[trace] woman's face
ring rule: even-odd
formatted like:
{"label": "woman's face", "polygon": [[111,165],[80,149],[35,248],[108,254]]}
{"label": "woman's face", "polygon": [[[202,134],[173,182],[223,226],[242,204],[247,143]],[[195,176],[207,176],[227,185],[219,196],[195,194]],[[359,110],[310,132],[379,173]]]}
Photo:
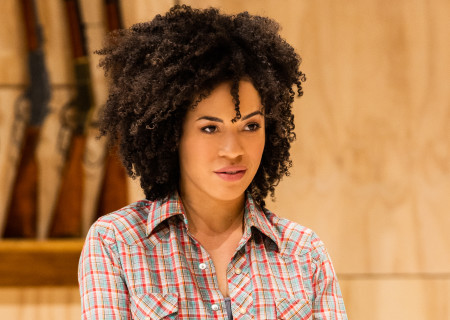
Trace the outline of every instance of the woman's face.
{"label": "woman's face", "polygon": [[230,121],[235,117],[235,109],[230,90],[230,83],[223,83],[213,90],[209,96],[201,101],[194,109],[188,111],[184,120],[182,134],[179,147],[180,167],[180,187],[182,194],[192,196],[207,197],[218,200],[233,200],[241,197],[251,182],[259,167],[265,144],[265,123],[260,96],[250,81],[240,81],[239,94],[241,118],[234,122]]}

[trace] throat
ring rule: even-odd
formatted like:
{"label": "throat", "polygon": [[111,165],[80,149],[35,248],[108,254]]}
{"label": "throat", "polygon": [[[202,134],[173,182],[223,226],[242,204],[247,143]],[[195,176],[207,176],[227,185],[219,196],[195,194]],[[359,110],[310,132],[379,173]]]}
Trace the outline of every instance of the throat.
{"label": "throat", "polygon": [[227,237],[238,230],[242,234],[243,227],[244,207],[244,198],[231,201],[215,202],[202,199],[197,199],[190,197],[182,196],[181,198],[186,216],[188,221],[189,232],[197,237],[214,238],[218,238]]}

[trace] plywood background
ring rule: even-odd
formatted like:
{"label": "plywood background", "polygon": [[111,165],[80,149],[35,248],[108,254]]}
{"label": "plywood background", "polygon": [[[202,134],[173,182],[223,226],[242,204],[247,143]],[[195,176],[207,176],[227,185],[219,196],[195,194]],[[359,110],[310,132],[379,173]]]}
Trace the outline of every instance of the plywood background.
{"label": "plywood background", "polygon": [[[287,217],[315,230],[327,245],[338,273],[350,319],[450,319],[450,216],[450,104],[448,84],[450,48],[448,39],[450,4],[443,0],[356,1],[260,0],[235,1],[227,0],[179,1],[199,7],[216,6],[230,13],[242,11],[270,16],[280,22],[283,36],[294,46],[303,58],[302,69],[308,77],[304,87],[305,96],[295,102],[295,112],[297,140],[292,151],[294,165],[291,176],[283,181],[277,189],[276,201],[268,206],[278,214]],[[7,319],[51,319],[79,317],[79,301],[75,288],[32,288],[28,289],[2,288],[0,292],[0,313],[8,315]],[[26,82],[26,69],[23,64],[25,52],[18,38],[23,31],[14,19],[3,20],[6,27],[0,31],[0,98],[0,121],[2,134],[8,125],[8,107]],[[48,34],[46,44],[49,67],[56,76],[52,80],[61,93],[57,105],[70,95],[71,75],[63,37],[56,31],[64,28],[59,15],[60,0],[39,0],[40,13]],[[175,1],[126,0],[122,2],[125,25],[147,20],[169,8]],[[89,22],[91,50],[97,45],[102,33],[100,1],[83,1],[83,11]],[[7,0],[0,3],[0,13],[18,14],[15,1]],[[130,182],[131,202],[143,196],[135,183]],[[102,81],[93,65],[97,80],[97,96],[102,97]]]}

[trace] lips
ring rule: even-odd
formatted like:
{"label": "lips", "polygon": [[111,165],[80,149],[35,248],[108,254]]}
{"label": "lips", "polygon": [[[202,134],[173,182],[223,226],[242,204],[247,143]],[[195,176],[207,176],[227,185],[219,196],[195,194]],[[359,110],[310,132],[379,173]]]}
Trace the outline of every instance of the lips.
{"label": "lips", "polygon": [[237,181],[241,179],[245,174],[247,170],[247,168],[242,166],[228,166],[230,167],[225,167],[218,170],[214,171],[220,178],[226,181]]}
{"label": "lips", "polygon": [[217,172],[216,173],[231,174],[235,174],[239,173],[243,171],[246,171],[244,170],[239,170],[235,171],[231,171]]}

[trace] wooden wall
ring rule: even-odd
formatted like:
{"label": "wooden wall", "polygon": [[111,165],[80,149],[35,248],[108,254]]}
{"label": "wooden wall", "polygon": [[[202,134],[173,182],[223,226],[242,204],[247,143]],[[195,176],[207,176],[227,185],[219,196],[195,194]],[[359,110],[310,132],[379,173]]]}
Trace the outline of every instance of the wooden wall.
{"label": "wooden wall", "polygon": [[[283,180],[277,189],[276,201],[268,206],[275,212],[311,228],[325,241],[337,271],[350,319],[372,320],[387,319],[450,319],[450,117],[450,103],[448,86],[450,48],[448,37],[450,4],[443,0],[354,1],[309,0],[193,0],[180,2],[200,7],[217,6],[230,13],[242,11],[270,16],[280,22],[283,36],[297,49],[303,59],[302,68],[308,79],[304,86],[305,96],[295,102],[295,113],[297,140],[292,149],[294,164],[291,176]],[[19,16],[15,0],[0,1],[0,12],[9,14],[0,31],[0,163],[0,169],[5,163],[4,155],[11,115],[8,110],[26,82],[25,49],[19,40],[24,32],[15,18]],[[77,288],[0,288],[0,314],[7,314],[6,319],[44,319],[79,318],[79,300]],[[68,99],[73,76],[68,66],[67,39],[58,34],[66,28],[61,21],[61,0],[37,0],[46,33],[46,52],[54,86],[54,109]],[[126,0],[122,2],[125,25],[147,20],[169,8],[175,1]],[[83,12],[88,23],[90,50],[100,45],[103,32],[99,0],[83,0]],[[96,79],[96,93],[101,101],[106,87],[97,68],[92,66]],[[44,197],[51,197],[56,173],[46,173],[48,190]],[[142,194],[135,182],[130,182],[131,201],[141,198]],[[9,191],[0,185],[0,206]],[[49,127],[46,142],[51,144],[53,129]],[[49,161],[57,161],[42,144]],[[46,202],[43,198],[40,206],[45,209]]]}

